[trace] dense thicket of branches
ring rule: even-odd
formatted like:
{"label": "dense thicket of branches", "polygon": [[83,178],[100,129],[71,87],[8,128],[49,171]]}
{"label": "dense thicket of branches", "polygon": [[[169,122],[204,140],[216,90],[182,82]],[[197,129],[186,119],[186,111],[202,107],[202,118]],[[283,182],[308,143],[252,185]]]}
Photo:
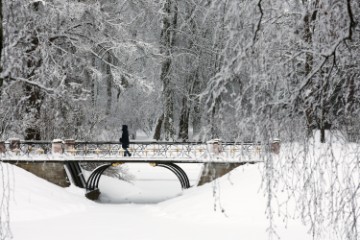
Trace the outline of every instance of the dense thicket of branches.
{"label": "dense thicket of branches", "polygon": [[[0,139],[15,137],[30,139],[72,138],[87,140],[117,140],[120,134],[120,126],[127,123],[133,136],[138,129],[157,139],[177,140],[207,140],[216,136],[226,140],[249,141],[267,141],[272,138],[279,138],[286,142],[306,142],[316,128],[320,131],[319,140],[325,143],[327,130],[336,131],[346,141],[357,142],[360,137],[360,2],[353,0],[257,0],[198,0],[186,1],[164,0],[145,1],[137,0],[71,0],[65,1],[55,0],[39,1],[7,0],[2,2],[0,105]],[[317,180],[300,169],[305,168],[317,173],[324,169],[337,170],[337,165],[318,165],[311,161],[298,165],[292,165],[294,157],[290,157],[288,162],[283,163],[283,169],[291,168],[300,171],[299,176],[310,181],[303,183],[309,193],[317,189],[308,182]],[[340,238],[356,239],[358,235],[359,202],[355,203],[348,223],[356,226],[347,231],[338,231]],[[359,180],[347,179],[353,190],[345,196],[359,196]],[[266,176],[281,178],[274,172],[271,157],[267,161]],[[313,204],[319,203],[321,197],[306,199]],[[348,164],[359,170],[357,159]],[[338,191],[344,191],[338,182],[334,183]],[[311,223],[320,215],[313,212]],[[268,190],[273,186],[271,181],[267,181]],[[308,152],[308,148],[302,144],[303,152]],[[332,223],[343,219],[338,216]],[[303,207],[303,214],[309,210]]]}
{"label": "dense thicket of branches", "polygon": [[358,134],[359,126],[353,123],[359,115],[359,74],[357,65],[359,61],[359,25],[355,24],[359,21],[359,6],[357,1],[307,1],[258,1],[258,5],[249,1],[228,1],[227,13],[226,44],[222,51],[224,62],[219,73],[208,82],[208,102],[215,109],[216,99],[229,95],[234,97],[230,98],[231,104],[227,101],[220,104],[225,108],[225,103],[235,108],[234,122],[238,130],[237,136],[246,136],[252,125],[257,133],[251,137],[281,137],[282,139],[293,138],[307,134],[305,130],[320,129],[332,129],[343,130],[352,137]]}
{"label": "dense thicket of branches", "polygon": [[134,133],[139,128],[157,139],[186,139],[219,137],[230,140],[254,140],[265,137],[295,138],[308,135],[314,129],[321,129],[323,142],[326,129],[342,130],[349,140],[356,140],[359,133],[359,127],[357,122],[359,102],[359,24],[359,3],[355,1],[308,0],[304,1],[207,1],[155,1],[148,3],[137,1],[36,1],[26,2],[13,0],[4,2],[4,32],[2,58],[2,100],[0,133],[3,139],[14,135],[28,139],[51,139],[57,137],[115,139],[121,124],[129,124]]}

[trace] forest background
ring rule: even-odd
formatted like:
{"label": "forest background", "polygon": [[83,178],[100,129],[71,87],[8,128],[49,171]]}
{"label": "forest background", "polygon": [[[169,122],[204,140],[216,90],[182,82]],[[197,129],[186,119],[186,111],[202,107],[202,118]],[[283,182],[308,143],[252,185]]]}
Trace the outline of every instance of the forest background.
{"label": "forest background", "polygon": [[149,1],[134,0],[126,1],[97,0],[38,1],[2,0],[1,5],[2,13],[0,103],[0,138],[18,137],[22,139],[50,140],[56,138],[71,138],[85,140],[118,140],[122,124],[128,124],[134,139],[137,130],[141,130],[154,139],[177,140],[206,140],[216,137],[233,141],[254,141],[280,137],[284,141],[303,140],[315,129],[321,129],[321,141],[325,141],[325,129],[340,130],[350,141],[357,141],[359,134],[359,23],[360,13],[358,1],[311,0],[275,1],[194,0],[190,1],[159,0]]}

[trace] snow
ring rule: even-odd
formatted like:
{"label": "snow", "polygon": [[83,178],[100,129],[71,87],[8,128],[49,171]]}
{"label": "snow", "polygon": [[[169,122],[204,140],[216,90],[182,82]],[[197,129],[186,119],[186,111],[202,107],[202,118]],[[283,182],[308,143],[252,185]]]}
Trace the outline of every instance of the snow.
{"label": "snow", "polygon": [[[144,164],[132,165],[128,170],[134,174],[136,178],[132,183],[122,182],[102,175],[99,187],[102,193],[100,201],[96,202],[85,199],[83,190],[75,187],[61,188],[41,179],[17,167],[2,163],[11,181],[10,213],[11,221],[11,229],[15,240],[54,240],[75,239],[79,238],[88,240],[103,239],[165,240],[172,239],[267,239],[268,235],[266,231],[269,223],[265,214],[266,200],[261,189],[261,164],[247,165],[238,168],[216,181],[200,187],[193,187],[184,191],[180,190],[180,185],[172,174],[160,168],[152,168]],[[298,222],[289,222],[286,229],[279,225],[277,230],[282,239],[312,239],[307,233],[307,229]],[[196,182],[201,166],[190,164],[182,167],[188,172],[192,186]]]}

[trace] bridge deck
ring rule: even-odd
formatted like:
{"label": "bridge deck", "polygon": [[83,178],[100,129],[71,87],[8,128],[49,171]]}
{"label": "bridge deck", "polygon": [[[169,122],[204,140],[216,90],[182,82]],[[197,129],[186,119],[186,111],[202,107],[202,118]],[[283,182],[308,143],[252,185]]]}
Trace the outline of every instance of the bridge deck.
{"label": "bridge deck", "polygon": [[261,158],[255,159],[245,159],[247,158],[237,160],[233,159],[220,159],[222,158],[214,159],[216,158],[210,159],[193,159],[189,158],[185,159],[177,158],[148,158],[126,157],[103,157],[99,158],[83,157],[79,156],[71,157],[59,158],[52,156],[34,156],[27,158],[20,158],[15,156],[13,157],[5,156],[0,156],[0,161],[3,162],[50,162],[48,163],[55,162],[110,162],[133,163],[146,163],[159,162],[170,163],[168,162],[177,163],[253,163],[262,162]]}
{"label": "bridge deck", "polygon": [[[0,152],[0,161],[7,162],[69,162],[73,161],[82,162],[162,162],[185,163],[235,163],[260,162],[264,153],[268,151],[268,145],[249,143],[223,143],[215,145],[201,142],[131,142],[128,150],[132,154],[131,157],[124,157],[124,150],[118,142],[74,142],[69,145],[61,143],[38,141],[22,141],[15,145],[10,142],[6,142],[6,151]],[[56,147],[60,147],[60,151],[56,150]]]}

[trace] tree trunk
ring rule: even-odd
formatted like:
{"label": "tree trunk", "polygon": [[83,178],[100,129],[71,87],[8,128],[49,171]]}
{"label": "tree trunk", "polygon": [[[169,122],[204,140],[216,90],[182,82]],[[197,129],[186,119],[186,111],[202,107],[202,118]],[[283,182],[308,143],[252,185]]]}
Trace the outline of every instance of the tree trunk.
{"label": "tree trunk", "polygon": [[176,3],[171,0],[166,0],[163,9],[164,14],[163,19],[163,27],[161,33],[162,53],[165,59],[162,64],[161,73],[160,79],[163,84],[163,100],[164,108],[162,125],[163,123],[163,135],[166,140],[173,139],[175,134],[174,127],[174,115],[173,110],[174,98],[173,87],[171,83],[171,73],[172,61],[171,56],[172,48],[175,42],[175,31],[177,23],[177,8]]}
{"label": "tree trunk", "polygon": [[192,119],[193,137],[197,137],[200,132],[201,128],[201,116],[200,101],[198,97],[196,97],[193,101],[193,108]]}
{"label": "tree trunk", "polygon": [[163,123],[164,115],[162,114],[159,118],[156,125],[154,135],[154,137],[152,137],[156,140],[160,140],[161,138],[161,130]]}
{"label": "tree trunk", "polygon": [[[107,64],[106,67],[106,76],[107,94],[107,99],[106,114],[108,117],[111,113],[112,103],[112,77],[111,68],[109,64]],[[110,64],[112,62],[111,60],[111,56],[108,52],[108,58],[107,60]]]}
{"label": "tree trunk", "polygon": [[347,80],[348,84],[347,83],[348,96],[347,94],[345,109],[346,113],[353,113],[354,109],[354,104],[356,100],[355,95],[355,91],[356,87],[355,82],[356,75],[353,75]]}
{"label": "tree trunk", "polygon": [[[3,16],[2,7],[3,9],[2,4],[2,0],[0,0],[0,53],[2,53],[3,47]],[[0,67],[0,70],[2,70],[2,64]],[[2,59],[0,54],[0,61],[1,63],[1,59]]]}
{"label": "tree trunk", "polygon": [[[25,112],[27,120],[25,123],[25,140],[41,140],[39,121],[41,117],[41,106],[43,101],[43,97],[41,92],[39,88],[29,85],[25,83],[24,88],[25,95],[27,99],[25,103]],[[38,70],[43,62],[41,58],[37,58],[36,55],[40,43],[38,38],[36,35],[31,37],[31,48],[26,51],[27,55],[27,71],[26,78],[30,80],[31,79],[36,76],[36,70]]]}
{"label": "tree trunk", "polygon": [[42,101],[42,97],[39,89],[36,88],[28,85],[24,86],[25,91],[25,95],[27,98],[27,100],[25,104],[25,114],[29,117],[28,122],[24,123],[26,124],[25,133],[25,137],[24,135],[25,140],[41,140],[39,121],[40,117],[41,105]]}
{"label": "tree trunk", "polygon": [[199,77],[197,76],[195,80],[194,78],[193,93],[191,97],[192,107],[192,118],[193,138],[198,136],[201,130],[201,115],[202,113],[200,105],[200,99],[198,95],[200,93],[201,89],[201,85]]}
{"label": "tree trunk", "polygon": [[[97,94],[98,96],[97,89],[97,79],[93,78],[91,78],[91,95],[92,105],[93,109],[95,109],[97,102]],[[96,68],[97,67],[96,65],[96,61],[95,57],[92,56],[92,66]]]}
{"label": "tree trunk", "polygon": [[221,121],[219,121],[219,111],[220,107],[221,99],[219,96],[215,101],[215,105],[212,110],[210,118],[211,120],[211,133],[210,131],[211,137],[212,139],[216,138],[220,138],[220,126]]}
{"label": "tree trunk", "polygon": [[[182,107],[180,117],[178,138],[185,141],[189,140],[189,125],[191,108],[194,106],[194,110],[192,114],[193,123],[195,126],[193,125],[193,131],[197,131],[196,134],[199,132],[200,126],[199,121],[197,121],[200,117],[198,114],[200,111],[198,104],[198,100],[196,94],[200,93],[199,85],[199,67],[193,65],[193,59],[189,59],[186,63],[189,69],[193,69],[195,70],[189,71],[188,76],[185,77],[185,82],[184,87],[186,90],[186,94],[182,100]],[[193,2],[186,2],[186,7],[187,17],[186,22],[189,22],[189,27],[190,33],[189,39],[186,45],[188,49],[194,52],[200,53],[199,47],[193,41],[197,38],[198,30],[197,25],[194,13],[196,6]],[[199,56],[196,57],[199,58]]]}
{"label": "tree trunk", "polygon": [[164,134],[164,138],[167,140],[174,137],[173,114],[174,109],[173,108],[173,102],[174,100],[172,87],[170,84],[170,78],[168,75],[170,74],[170,70],[171,62],[170,60],[163,62],[162,72],[161,76],[163,84],[163,93],[164,109],[163,128]]}
{"label": "tree trunk", "polygon": [[2,92],[3,80],[2,76],[3,68],[2,59],[3,43],[4,39],[3,38],[3,21],[2,4],[2,0],[0,0],[0,102],[2,99]]}
{"label": "tree trunk", "polygon": [[[311,18],[309,10],[308,11],[304,18],[304,39],[308,46],[312,46],[312,37],[311,22]],[[313,129],[316,121],[315,122],[313,107],[313,103],[310,103],[310,106],[307,106],[307,108],[305,112],[306,115],[308,136],[311,136],[312,132]],[[305,58],[304,77],[308,76],[312,71],[313,67],[313,56],[311,52],[307,52]],[[310,88],[313,89],[313,84],[311,84]]]}
{"label": "tree trunk", "polygon": [[180,140],[187,141],[189,138],[188,129],[189,131],[189,108],[188,103],[187,96],[184,96],[182,102],[182,107],[180,119],[179,128],[179,134],[178,136]]}

